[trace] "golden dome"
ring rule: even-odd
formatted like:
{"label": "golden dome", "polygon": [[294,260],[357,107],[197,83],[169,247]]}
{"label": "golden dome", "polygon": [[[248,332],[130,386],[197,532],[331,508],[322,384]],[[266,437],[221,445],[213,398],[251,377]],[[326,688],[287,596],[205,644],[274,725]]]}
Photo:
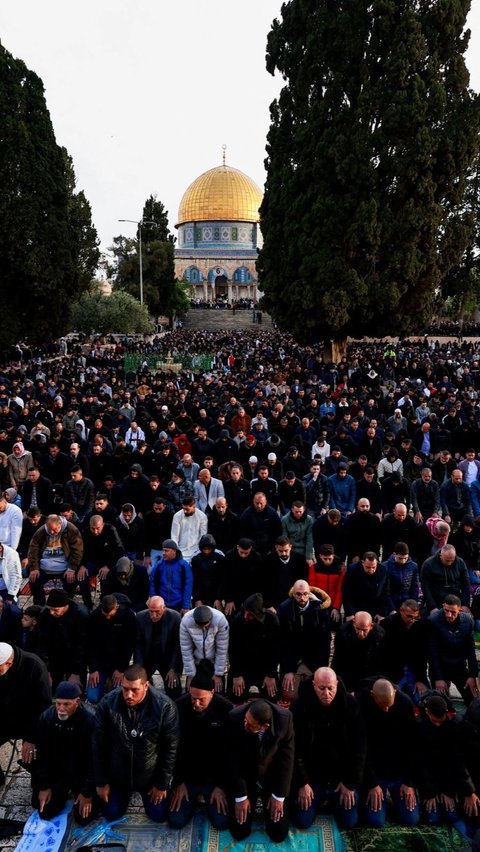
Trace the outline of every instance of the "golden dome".
{"label": "golden dome", "polygon": [[259,222],[258,210],[262,201],[262,192],[255,182],[239,170],[223,164],[208,171],[199,176],[188,188],[181,199],[178,215],[178,225],[188,222],[201,221],[238,221]]}

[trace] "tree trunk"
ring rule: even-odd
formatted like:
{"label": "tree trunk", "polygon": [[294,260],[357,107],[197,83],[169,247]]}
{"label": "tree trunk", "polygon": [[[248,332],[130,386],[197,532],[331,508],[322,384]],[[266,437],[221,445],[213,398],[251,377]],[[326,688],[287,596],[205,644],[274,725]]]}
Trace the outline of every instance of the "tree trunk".
{"label": "tree trunk", "polygon": [[324,342],[323,355],[325,361],[330,361],[336,364],[341,361],[342,357],[346,356],[347,348],[347,339],[345,338],[339,341],[331,340]]}

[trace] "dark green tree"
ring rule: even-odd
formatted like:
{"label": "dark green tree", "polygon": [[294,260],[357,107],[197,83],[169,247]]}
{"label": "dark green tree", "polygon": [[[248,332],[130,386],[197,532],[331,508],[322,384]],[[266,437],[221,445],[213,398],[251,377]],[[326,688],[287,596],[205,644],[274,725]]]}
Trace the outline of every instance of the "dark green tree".
{"label": "dark green tree", "polygon": [[84,293],[92,286],[100,258],[99,242],[96,230],[92,223],[91,207],[83,191],[76,192],[76,178],[72,159],[65,148],[61,148],[64,159],[68,196],[68,213],[72,236],[71,248],[75,265],[76,280],[75,293]]}
{"label": "dark green tree", "polygon": [[274,22],[267,43],[267,71],[280,71],[285,83],[278,99],[271,106],[271,126],[268,134],[265,195],[260,212],[264,244],[258,259],[260,285],[265,294],[262,305],[300,340],[328,338],[339,341],[350,335],[405,333],[419,329],[431,318],[443,281],[462,256],[472,236],[473,212],[464,204],[469,170],[479,150],[480,98],[469,89],[469,78],[464,59],[470,32],[463,30],[471,0],[292,0],[282,6],[282,19]]}
{"label": "dark green tree", "polygon": [[25,337],[34,342],[48,340],[64,332],[68,325],[69,305],[72,294],[78,295],[85,286],[98,257],[95,246],[87,250],[85,236],[87,231],[95,244],[96,236],[89,219],[89,208],[82,194],[75,195],[71,165],[61,148],[57,145],[45,101],[42,80],[19,60],[15,59],[0,43],[0,110],[1,120],[0,143],[0,292],[4,321],[0,329],[0,345],[7,345]]}
{"label": "dark green tree", "polygon": [[[141,220],[142,224],[142,257],[144,300],[153,316],[166,315],[172,320],[175,315],[184,312],[188,306],[188,300],[183,298],[184,289],[175,278],[174,255],[174,236],[170,234],[168,223],[168,214],[163,204],[152,195],[145,203]],[[114,238],[111,249],[115,258],[115,263],[111,270],[115,288],[123,289],[138,298],[139,292],[139,245],[137,232],[137,239],[133,240],[120,236]]]}
{"label": "dark green tree", "polygon": [[93,289],[84,295],[72,305],[72,324],[75,330],[89,334],[93,331],[103,334],[118,333],[151,332],[153,328],[146,305],[141,305],[139,301],[123,290],[118,290],[110,295],[104,295],[98,290]]}
{"label": "dark green tree", "polygon": [[442,295],[451,316],[461,319],[474,313],[480,303],[480,153],[469,171],[465,196],[465,209],[469,211],[473,222],[473,226],[468,243],[458,265],[453,266],[442,283]]}

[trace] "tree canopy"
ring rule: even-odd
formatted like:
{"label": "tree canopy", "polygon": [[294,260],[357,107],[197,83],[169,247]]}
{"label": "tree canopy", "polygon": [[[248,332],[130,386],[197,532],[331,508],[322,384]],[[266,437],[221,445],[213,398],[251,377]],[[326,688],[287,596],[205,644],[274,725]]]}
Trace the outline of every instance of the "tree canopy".
{"label": "tree canopy", "polygon": [[[146,200],[141,218],[142,226],[142,263],[144,300],[153,316],[165,315],[171,318],[177,313],[182,313],[188,306],[187,298],[183,299],[184,288],[175,280],[174,253],[174,236],[170,234],[168,226],[168,214],[163,204],[153,195]],[[116,261],[109,271],[113,278],[115,288],[124,290],[138,298],[139,292],[139,244],[137,231],[137,239],[129,239],[121,235],[114,238],[111,250]]]}
{"label": "tree canopy", "polygon": [[49,113],[46,106],[42,81],[19,60],[14,58],[0,43],[0,112],[1,118],[0,141],[0,292],[4,321],[0,329],[0,345],[9,345],[24,337],[35,342],[58,336],[67,329],[70,301],[73,292],[77,295],[89,285],[99,258],[97,235],[92,225],[90,207],[83,193],[75,193],[75,179],[72,162],[66,151],[57,145]]}
{"label": "tree canopy", "polygon": [[299,339],[410,333],[428,322],[448,272],[459,264],[472,238],[475,214],[465,201],[470,176],[479,151],[480,97],[471,91],[464,56],[470,36],[465,26],[470,0],[293,0],[282,5],[282,19],[274,22],[267,42],[267,71],[280,71],[285,83],[278,99],[273,102],[267,143],[266,188],[260,212],[264,243],[257,262],[264,306],[281,327],[288,328]]}
{"label": "tree canopy", "polygon": [[146,305],[141,305],[139,301],[126,292],[119,290],[109,295],[105,295],[98,291],[93,290],[84,295],[72,305],[72,325],[75,330],[83,332],[89,335],[93,331],[99,334],[118,333],[145,333],[153,330]]}

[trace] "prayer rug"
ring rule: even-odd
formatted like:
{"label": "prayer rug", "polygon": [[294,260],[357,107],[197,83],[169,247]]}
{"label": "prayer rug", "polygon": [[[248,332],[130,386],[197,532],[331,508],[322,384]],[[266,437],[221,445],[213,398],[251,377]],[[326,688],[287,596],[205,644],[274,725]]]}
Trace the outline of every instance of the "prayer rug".
{"label": "prayer rug", "polygon": [[410,828],[392,824],[388,824],[383,829],[355,829],[348,832],[342,832],[345,843],[346,852],[400,852],[458,852],[468,846],[468,842],[459,832],[454,829],[443,827],[434,828],[423,825],[415,828]]}
{"label": "prayer rug", "polygon": [[[272,848],[297,852],[345,852],[345,845],[341,835],[333,819],[325,816],[318,816],[311,828],[305,831],[291,830],[286,841],[281,844],[271,844],[260,821],[254,820],[252,834],[245,841],[235,841],[228,831],[219,832],[212,828],[203,813],[198,813],[188,825],[180,831],[168,828],[168,826],[154,824],[143,814],[128,814],[125,819],[114,824],[107,838],[109,842],[119,839],[125,844],[128,852],[151,852],[156,849],[165,852],[228,852],[233,849],[237,852],[271,852]],[[73,829],[65,846],[66,852],[74,852],[81,846],[94,840],[101,841],[101,828],[107,824],[100,820],[83,829]]]}

